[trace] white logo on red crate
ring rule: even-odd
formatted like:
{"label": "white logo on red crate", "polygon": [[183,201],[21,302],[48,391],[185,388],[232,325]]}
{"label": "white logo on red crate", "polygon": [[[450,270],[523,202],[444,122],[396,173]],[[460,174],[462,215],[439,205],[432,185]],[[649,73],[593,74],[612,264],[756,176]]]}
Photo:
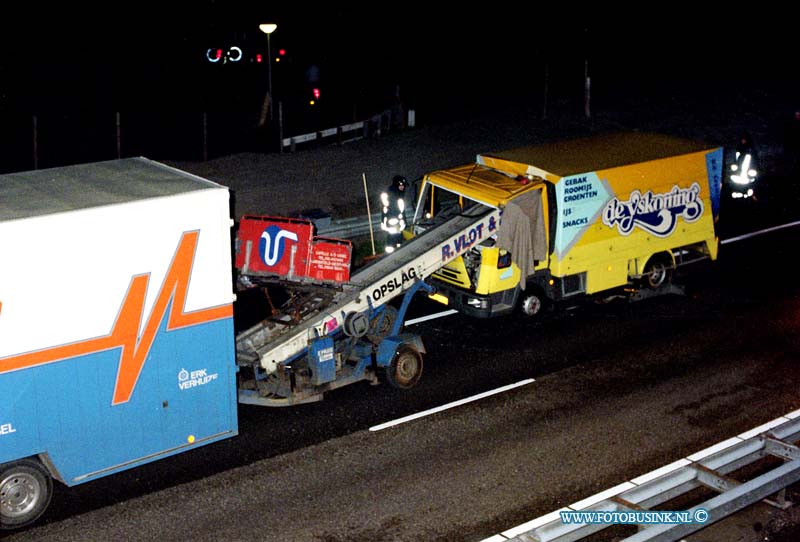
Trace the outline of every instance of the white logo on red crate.
{"label": "white logo on red crate", "polygon": [[286,242],[289,241],[298,242],[298,237],[296,233],[282,229],[275,225],[271,225],[262,232],[259,244],[259,253],[262,260],[266,265],[271,267],[278,263],[283,258]]}

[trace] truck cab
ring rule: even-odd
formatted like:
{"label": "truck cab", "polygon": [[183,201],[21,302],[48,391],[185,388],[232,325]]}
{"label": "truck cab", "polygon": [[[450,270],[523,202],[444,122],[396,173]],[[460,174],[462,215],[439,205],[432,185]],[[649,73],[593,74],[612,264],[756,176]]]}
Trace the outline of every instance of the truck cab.
{"label": "truck cab", "polygon": [[[516,198],[539,201],[538,225],[542,229],[537,250],[541,255],[534,263],[534,270],[545,271],[548,266],[552,215],[549,211],[554,193],[552,184],[540,178],[522,175],[513,175],[478,164],[471,164],[447,170],[434,172],[424,176],[418,188],[418,203],[408,236],[418,235],[455,215],[477,206],[503,210]],[[436,289],[433,299],[472,316],[489,317],[507,314],[518,308],[525,310],[523,289],[519,288],[522,272],[509,250],[498,245],[498,231],[474,246],[462,256],[450,262],[432,275],[431,282]],[[537,311],[542,307],[532,306],[529,298],[527,309]]]}

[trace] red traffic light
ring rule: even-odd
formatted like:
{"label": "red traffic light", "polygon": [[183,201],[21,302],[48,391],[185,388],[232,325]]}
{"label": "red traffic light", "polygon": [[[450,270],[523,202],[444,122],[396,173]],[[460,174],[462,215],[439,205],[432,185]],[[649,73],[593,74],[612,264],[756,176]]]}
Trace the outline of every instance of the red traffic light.
{"label": "red traffic light", "polygon": [[315,99],[319,99],[320,97],[320,92],[319,88],[313,88],[312,93]]}

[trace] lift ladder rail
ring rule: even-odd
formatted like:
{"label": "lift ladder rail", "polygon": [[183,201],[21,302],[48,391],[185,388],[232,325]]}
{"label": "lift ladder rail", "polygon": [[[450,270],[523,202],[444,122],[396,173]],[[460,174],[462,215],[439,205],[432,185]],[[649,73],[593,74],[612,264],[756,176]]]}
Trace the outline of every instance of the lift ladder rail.
{"label": "lift ladder rail", "polygon": [[[632,512],[648,510],[703,486],[716,491],[718,495],[688,510],[690,516],[702,508],[709,514],[706,522],[640,524],[638,532],[624,539],[623,542],[672,542],[680,539],[780,491],[800,479],[800,448],[795,444],[800,438],[800,412],[796,417],[779,418],[768,425],[759,427],[635,479],[629,481],[485,540],[483,542],[577,542],[613,525],[606,523],[564,523],[561,512]],[[769,456],[781,458],[785,462],[742,484],[728,474]]]}
{"label": "lift ladder rail", "polygon": [[237,335],[237,362],[251,365],[256,359],[264,369],[275,364],[292,360],[304,352],[310,339],[325,334],[326,329],[335,329],[342,325],[345,316],[351,312],[359,312],[378,307],[403,294],[418,280],[423,280],[458,256],[490,237],[499,224],[500,210],[483,207],[478,214],[475,207],[471,212],[459,215],[407,242],[394,252],[365,267],[354,275],[346,288],[335,296],[330,305],[291,328],[280,330],[278,335],[271,335],[261,323]]}

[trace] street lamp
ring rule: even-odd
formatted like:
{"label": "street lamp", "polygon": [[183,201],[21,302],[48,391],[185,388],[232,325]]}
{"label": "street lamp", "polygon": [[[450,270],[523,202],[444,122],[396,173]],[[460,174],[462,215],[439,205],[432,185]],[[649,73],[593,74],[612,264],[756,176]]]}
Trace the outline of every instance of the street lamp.
{"label": "street lamp", "polygon": [[268,89],[269,107],[270,119],[273,119],[272,106],[272,84],[271,65],[272,61],[270,45],[270,34],[274,32],[277,28],[277,25],[273,23],[265,23],[258,26],[260,30],[267,35],[267,44],[268,48],[267,50],[268,72]]}

